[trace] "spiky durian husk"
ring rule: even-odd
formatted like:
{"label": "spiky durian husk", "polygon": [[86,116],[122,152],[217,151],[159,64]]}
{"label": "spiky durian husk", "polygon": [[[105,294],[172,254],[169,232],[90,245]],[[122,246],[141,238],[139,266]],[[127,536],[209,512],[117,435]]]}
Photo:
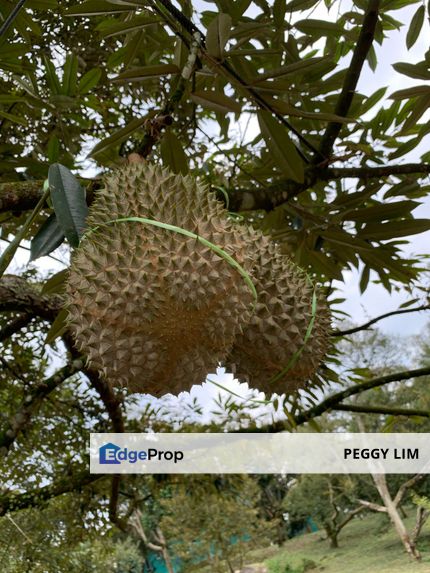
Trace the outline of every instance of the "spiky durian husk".
{"label": "spiky durian husk", "polygon": [[[232,367],[239,380],[247,381],[250,386],[267,393],[290,393],[313,384],[312,380],[317,369],[328,348],[330,318],[327,306],[319,296],[311,334],[305,344],[305,336],[313,316],[312,305],[314,288],[305,273],[300,269],[287,257],[281,253],[277,245],[254,231],[248,230],[256,258],[253,270],[253,278],[258,294],[258,300],[255,311],[248,324],[236,338],[231,352],[226,362],[227,366]],[[273,377],[289,366],[288,371],[278,381],[270,381]]]}
{"label": "spiky durian husk", "polygon": [[178,393],[204,381],[207,373],[215,370],[218,363],[225,358],[242,326],[248,322],[252,308],[252,293],[241,275],[210,248],[195,240],[176,233],[137,222],[119,222],[96,228],[112,220],[129,216],[145,217],[184,228],[204,237],[234,257],[237,262],[247,268],[253,266],[253,253],[246,248],[246,237],[226,216],[222,206],[207,189],[190,177],[176,176],[162,168],[147,164],[132,164],[110,175],[91,208],[88,224],[91,231],[83,239],[73,258],[68,287],[69,322],[78,347],[88,358],[90,365],[100,371],[113,385],[125,387],[130,391],[154,394]]}

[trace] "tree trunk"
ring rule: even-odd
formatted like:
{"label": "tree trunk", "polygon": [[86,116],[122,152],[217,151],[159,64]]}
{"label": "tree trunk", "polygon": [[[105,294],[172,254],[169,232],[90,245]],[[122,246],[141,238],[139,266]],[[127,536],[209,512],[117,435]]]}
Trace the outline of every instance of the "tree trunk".
{"label": "tree trunk", "polygon": [[420,560],[421,556],[413,540],[409,535],[404,524],[397,508],[393,501],[387,486],[385,474],[373,474],[372,477],[376,487],[387,510],[387,512],[408,554],[415,560]]}
{"label": "tree trunk", "polygon": [[330,526],[330,525],[326,524],[324,527],[325,530],[328,538],[330,542],[330,548],[335,549],[339,548],[338,541],[338,531]]}
{"label": "tree trunk", "polygon": [[421,532],[423,526],[427,520],[430,515],[430,511],[422,507],[417,507],[416,522],[413,530],[411,536],[412,542],[416,543],[419,536]]}

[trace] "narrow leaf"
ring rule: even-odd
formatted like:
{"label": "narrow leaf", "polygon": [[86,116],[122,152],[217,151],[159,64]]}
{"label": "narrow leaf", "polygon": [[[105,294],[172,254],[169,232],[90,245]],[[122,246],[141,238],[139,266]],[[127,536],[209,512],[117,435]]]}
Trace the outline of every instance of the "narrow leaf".
{"label": "narrow leaf", "polygon": [[181,173],[185,176],[188,172],[188,162],[187,157],[179,140],[173,132],[169,129],[165,134],[162,140],[160,149],[162,158],[164,165],[171,168],[174,173]]}
{"label": "narrow leaf", "polygon": [[94,68],[88,71],[80,80],[78,87],[78,92],[81,94],[85,94],[89,92],[97,85],[101,78],[102,72],[100,68]]}
{"label": "narrow leaf", "polygon": [[31,242],[30,249],[30,262],[47,255],[53,251],[62,244],[65,236],[56,219],[55,213],[52,213],[45,221],[37,232]]}
{"label": "narrow leaf", "polygon": [[51,197],[55,213],[58,223],[69,242],[74,247],[78,247],[80,238],[86,226],[86,218],[88,211],[85,195],[85,191],[76,178],[67,167],[57,163],[50,166],[48,174],[48,178],[51,191]]}
{"label": "narrow leaf", "polygon": [[301,183],[304,181],[304,167],[303,162],[294,144],[291,140],[285,128],[274,119],[269,112],[262,111],[258,113],[258,118],[262,135],[265,140],[269,150],[272,154],[278,166],[287,177]]}
{"label": "narrow leaf", "polygon": [[430,80],[430,70],[427,66],[418,64],[412,64],[404,62],[400,62],[392,65],[393,68],[398,72],[409,77],[417,79]]}
{"label": "narrow leaf", "polygon": [[101,36],[106,38],[121,34],[129,33],[138,30],[155,23],[160,22],[160,18],[152,17],[145,15],[138,15],[124,22],[106,20],[103,21],[95,28],[100,32]]}
{"label": "narrow leaf", "polygon": [[65,285],[65,282],[68,276],[68,269],[63,269],[49,278],[43,286],[41,292],[43,295],[48,294],[52,294],[62,292]]}
{"label": "narrow leaf", "polygon": [[50,345],[59,337],[65,333],[67,329],[67,319],[68,313],[66,309],[62,309],[58,314],[51,326],[46,336],[44,343],[45,345],[49,344]]}
{"label": "narrow leaf", "polygon": [[77,79],[78,65],[78,57],[74,54],[68,54],[65,62],[63,70],[62,87],[62,94],[67,95],[73,97],[76,92]]}
{"label": "narrow leaf", "polygon": [[386,240],[406,236],[417,234],[430,230],[430,219],[409,219],[411,220],[383,223],[371,223],[366,225],[363,230],[358,233],[358,235],[361,239],[378,240]]}
{"label": "narrow leaf", "polygon": [[424,21],[425,13],[425,9],[422,4],[415,13],[413,17],[409,28],[407,33],[406,40],[406,45],[408,50],[414,45],[417,40],[422,28]]}
{"label": "narrow leaf", "polygon": [[155,78],[167,75],[180,73],[179,67],[173,64],[160,64],[158,65],[154,65],[141,67],[128,70],[117,76],[111,81],[128,81],[130,82],[135,81],[139,81],[150,78]]}
{"label": "narrow leaf", "polygon": [[229,38],[232,25],[232,19],[230,15],[224,13],[220,13],[212,20],[207,29],[206,42],[206,46],[208,54],[219,60],[223,59],[224,49]]}
{"label": "narrow leaf", "polygon": [[119,144],[126,139],[135,131],[141,127],[145,122],[147,120],[147,116],[140,118],[135,118],[125,126],[107,138],[99,142],[92,150],[89,155],[89,157],[93,157],[100,156],[108,149],[114,146]]}
{"label": "narrow leaf", "polygon": [[415,97],[425,95],[430,95],[430,85],[420,85],[409,88],[401,90],[395,92],[389,96],[392,99],[403,99]]}
{"label": "narrow leaf", "polygon": [[109,15],[113,13],[128,12],[134,9],[133,5],[129,5],[125,2],[123,3],[109,2],[105,0],[89,0],[76,6],[71,7],[65,11],[65,16],[83,16],[100,15],[104,14]]}
{"label": "narrow leaf", "polygon": [[196,103],[202,105],[202,107],[207,108],[220,113],[227,113],[229,112],[240,113],[241,109],[240,103],[222,93],[213,91],[198,91],[191,94],[191,99]]}

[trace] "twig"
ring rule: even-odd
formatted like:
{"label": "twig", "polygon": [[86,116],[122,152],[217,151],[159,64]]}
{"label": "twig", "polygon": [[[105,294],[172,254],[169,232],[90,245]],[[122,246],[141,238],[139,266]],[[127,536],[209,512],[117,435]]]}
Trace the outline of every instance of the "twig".
{"label": "twig", "polygon": [[331,396],[324,400],[319,404],[305,412],[298,414],[295,418],[296,425],[300,425],[338,406],[342,401],[351,396],[362,393],[367,390],[382,386],[390,383],[418,377],[430,375],[430,366],[418,369],[398,372],[369,380],[350,387]]}
{"label": "twig", "polygon": [[430,305],[424,305],[419,307],[404,309],[397,309],[399,310],[389,312],[374,318],[363,324],[359,326],[343,330],[339,330],[331,332],[330,336],[344,336],[349,335],[355,333],[359,331],[365,330],[377,322],[381,320],[391,316],[421,311],[426,310],[430,310]]}
{"label": "twig", "polygon": [[[334,113],[342,117],[347,117],[362,70],[363,66],[373,42],[378,16],[380,0],[370,0],[368,6],[363,22],[358,40],[353,53],[350,65],[346,73],[344,83],[336,105]],[[326,159],[331,155],[334,143],[340,132],[343,124],[336,122],[330,122],[321,140],[319,151],[322,156]],[[317,156],[314,162],[317,163],[321,160]]]}
{"label": "twig", "polygon": [[409,416],[430,417],[430,410],[411,409],[391,407],[379,406],[364,406],[348,404],[339,404],[331,408],[335,411],[343,411],[360,413],[378,414],[400,416]]}
{"label": "twig", "polygon": [[6,33],[10,26],[18,15],[26,0],[18,0],[18,1],[0,28],[0,38]]}

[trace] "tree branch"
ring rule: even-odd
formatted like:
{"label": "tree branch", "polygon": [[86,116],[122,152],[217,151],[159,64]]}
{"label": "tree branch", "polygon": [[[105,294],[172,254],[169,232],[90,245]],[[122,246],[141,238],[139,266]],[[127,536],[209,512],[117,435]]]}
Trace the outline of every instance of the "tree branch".
{"label": "tree branch", "polygon": [[[290,180],[283,180],[272,184],[265,188],[241,188],[229,190],[229,210],[236,212],[261,209],[269,211],[290,200],[311,187],[318,181],[327,181],[346,178],[378,179],[394,175],[420,175],[424,176],[430,174],[430,164],[418,164],[413,163],[400,165],[389,165],[378,167],[324,168],[313,166],[307,168],[305,174],[305,180],[303,184]],[[39,181],[17,182],[10,182],[0,183],[0,212],[14,211],[19,212],[34,208],[42,194],[43,179]],[[92,203],[94,190],[100,185],[100,179],[90,181],[86,180],[87,190],[88,203]],[[225,201],[225,196],[219,196],[220,201]]]}
{"label": "tree branch", "polygon": [[68,378],[82,369],[84,363],[80,360],[76,360],[65,366],[43,382],[28,390],[27,394],[21,403],[14,415],[8,421],[6,429],[0,431],[0,455],[7,455],[9,449],[21,431],[26,427],[35,411],[46,397]]}
{"label": "tree branch", "polygon": [[34,318],[34,316],[28,313],[22,313],[15,317],[8,323],[4,327],[0,329],[0,343],[8,339],[15,334],[30,324],[30,323]]}
{"label": "tree branch", "polygon": [[401,502],[407,490],[413,487],[422,480],[426,476],[423,474],[417,474],[402,484],[399,488],[393,501],[394,505],[397,507]]}
{"label": "tree branch", "polygon": [[378,406],[363,406],[348,404],[339,404],[331,408],[332,410],[339,411],[344,411],[358,413],[378,414],[400,416],[409,416],[430,417],[430,410],[409,409],[392,407]]}
{"label": "tree branch", "polygon": [[[191,36],[197,33],[201,39],[200,46],[201,56],[208,62],[209,66],[222,73],[233,84],[238,84],[259,107],[271,113],[307,147],[318,156],[320,155],[318,149],[287,121],[283,115],[275,110],[254,88],[250,87],[249,82],[244,80],[226,61],[219,61],[208,54],[205,48],[205,35],[181,12],[168,0],[158,0],[170,16],[167,20],[165,17],[166,22],[175,34],[181,31],[178,27],[185,29]],[[304,154],[300,148],[296,146],[298,152],[305,162],[309,164],[309,160]],[[158,12],[164,17],[163,12],[159,11]],[[173,19],[174,25],[171,23]]]}
{"label": "tree branch", "polygon": [[333,336],[344,336],[368,329],[370,326],[383,319],[391,316],[421,311],[426,310],[430,310],[430,305],[424,305],[424,306],[412,308],[404,309],[397,309],[399,310],[389,312],[374,318],[365,323],[360,326],[354,327],[349,328],[351,329],[333,331],[330,335]]}
{"label": "tree branch", "polygon": [[[363,66],[373,42],[378,16],[380,0],[369,0],[368,7],[363,22],[358,40],[352,56],[350,65],[346,73],[344,83],[336,105],[334,113],[343,117],[347,117],[352,103]],[[342,128],[342,124],[337,122],[330,122],[321,140],[319,151],[324,158],[328,159],[331,155],[334,143]],[[317,156],[314,162],[317,163],[321,160]]]}
{"label": "tree branch", "polygon": [[43,502],[55,497],[78,490],[98,480],[106,478],[106,476],[98,474],[90,474],[88,470],[78,472],[74,475],[66,475],[55,482],[51,484],[32,491],[20,493],[14,491],[4,492],[0,492],[0,517],[11,511],[15,511],[32,507],[38,506]]}
{"label": "tree branch", "polygon": [[327,398],[317,405],[307,411],[297,415],[295,419],[296,424],[299,425],[324,413],[338,406],[342,401],[351,396],[362,393],[364,391],[385,385],[389,383],[423,376],[430,375],[430,365],[419,369],[404,371],[391,374],[375,378],[353,386],[337,393]]}
{"label": "tree branch", "polygon": [[36,285],[30,283],[21,277],[13,275],[4,275],[0,280],[0,311],[16,311],[38,316],[44,320],[53,321],[64,303],[60,295],[42,295]]}
{"label": "tree branch", "polygon": [[384,506],[374,503],[364,500],[359,499],[358,502],[365,508],[371,509],[373,511],[387,513],[387,508]]}

